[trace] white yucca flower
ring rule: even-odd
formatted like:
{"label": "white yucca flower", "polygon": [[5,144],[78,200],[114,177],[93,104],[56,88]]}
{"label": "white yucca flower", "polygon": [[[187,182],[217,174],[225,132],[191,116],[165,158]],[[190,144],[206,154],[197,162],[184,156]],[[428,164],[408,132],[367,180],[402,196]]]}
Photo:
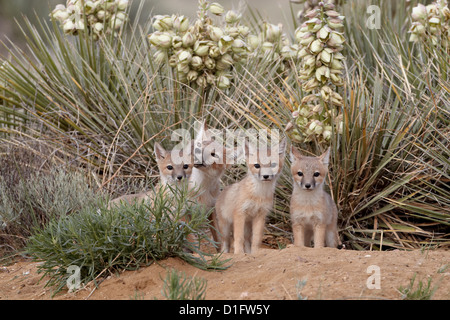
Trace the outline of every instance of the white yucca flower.
{"label": "white yucca flower", "polygon": [[60,22],[62,28],[65,33],[71,35],[77,35],[81,32],[88,32],[97,41],[102,34],[112,34],[117,35],[117,31],[121,29],[128,18],[127,10],[129,5],[128,0],[97,0],[93,1],[75,0],[68,0],[65,6],[61,4],[57,5],[50,15],[51,17]]}
{"label": "white yucca flower", "polygon": [[[229,71],[236,64],[246,60],[250,50],[248,45],[249,27],[239,25],[241,15],[233,11],[226,11],[219,3],[210,3],[205,0],[199,0],[198,19],[191,24],[185,16],[175,15],[155,16],[153,26],[156,31],[148,36],[150,43],[156,48],[155,61],[162,63],[168,61],[169,65],[178,72],[178,80],[203,88],[214,85],[223,90],[231,86],[233,76]],[[208,13],[222,17],[222,24],[217,25],[208,17]]]}

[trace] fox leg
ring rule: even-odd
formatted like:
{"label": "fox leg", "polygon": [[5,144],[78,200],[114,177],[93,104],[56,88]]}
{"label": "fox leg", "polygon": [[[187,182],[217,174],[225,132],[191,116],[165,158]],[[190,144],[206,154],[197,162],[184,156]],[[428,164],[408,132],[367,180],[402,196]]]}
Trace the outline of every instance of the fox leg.
{"label": "fox leg", "polygon": [[300,224],[295,224],[297,225],[293,225],[294,243],[295,246],[301,247],[305,247],[305,228],[304,226]]}
{"label": "fox leg", "polygon": [[230,234],[232,227],[232,223],[226,222],[228,221],[223,221],[223,223],[221,223],[221,230],[220,228],[221,237],[220,235],[221,241],[221,252],[225,253],[229,253],[230,249]]}
{"label": "fox leg", "polygon": [[235,254],[239,254],[244,253],[244,243],[245,239],[244,235],[245,231],[245,215],[241,214],[235,214],[234,217],[234,230],[233,234],[234,240],[234,252]]}
{"label": "fox leg", "polygon": [[337,226],[335,225],[330,225],[327,227],[326,234],[326,245],[327,247],[336,248],[339,244],[340,246],[340,242],[337,230]]}
{"label": "fox leg", "polygon": [[326,227],[326,225],[320,224],[319,224],[314,227],[314,248],[323,248],[325,245]]}
{"label": "fox leg", "polygon": [[253,219],[252,224],[252,238],[251,249],[251,253],[254,254],[258,251],[261,245],[264,232],[265,220],[265,215],[261,215],[263,216],[258,216]]}
{"label": "fox leg", "polygon": [[245,224],[244,235],[244,252],[247,253],[251,253],[251,248],[252,230],[252,225],[251,221],[247,220]]}

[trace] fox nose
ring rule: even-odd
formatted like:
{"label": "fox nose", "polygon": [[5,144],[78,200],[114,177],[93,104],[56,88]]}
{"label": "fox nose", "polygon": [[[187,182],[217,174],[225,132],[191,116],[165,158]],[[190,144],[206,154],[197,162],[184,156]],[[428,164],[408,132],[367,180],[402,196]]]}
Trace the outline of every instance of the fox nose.
{"label": "fox nose", "polygon": [[269,179],[269,175],[263,175],[263,177],[265,180]]}
{"label": "fox nose", "polygon": [[310,189],[311,188],[311,184],[307,183],[306,185],[305,183],[305,188]]}
{"label": "fox nose", "polygon": [[179,175],[178,177],[177,175],[177,178],[180,182],[183,178],[183,176]]}

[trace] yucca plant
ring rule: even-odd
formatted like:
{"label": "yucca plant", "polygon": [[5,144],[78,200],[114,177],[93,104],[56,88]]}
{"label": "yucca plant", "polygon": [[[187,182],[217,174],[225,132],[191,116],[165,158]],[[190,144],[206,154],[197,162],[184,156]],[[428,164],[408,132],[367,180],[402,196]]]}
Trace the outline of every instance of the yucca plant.
{"label": "yucca plant", "polygon": [[[277,52],[260,56],[257,51],[265,53],[259,38],[247,39],[255,47],[252,58],[229,69],[233,79],[229,88],[222,90],[212,85],[207,95],[179,80],[169,64],[158,64],[146,36],[153,33],[152,25],[161,19],[147,19],[143,26],[128,21],[119,37],[92,39],[86,34],[75,37],[64,35],[55,21],[34,26],[25,20],[23,32],[32,53],[25,53],[13,44],[9,44],[11,57],[0,70],[0,118],[4,125],[1,130],[6,133],[25,131],[28,136],[47,139],[84,163],[85,168],[100,175],[99,186],[108,187],[113,178],[145,177],[152,183],[156,173],[151,151],[154,139],[169,141],[172,128],[190,128],[195,118],[206,118],[210,127],[221,129],[283,129],[293,120],[292,113],[298,110],[307,94],[303,90],[305,84],[294,69],[295,59],[286,54],[286,59],[272,59]],[[344,239],[354,248],[417,248],[423,242],[448,245],[448,198],[449,105],[448,61],[445,47],[409,43],[410,13],[418,1],[374,1],[382,11],[381,29],[369,29],[366,23],[367,1],[340,1],[339,10],[346,18],[344,22],[346,42],[342,54],[346,57],[342,78],[342,131],[336,131],[334,123],[330,138],[333,164],[330,176],[330,189],[341,210],[339,222]],[[269,219],[270,231],[289,237],[288,205],[291,191],[291,179],[287,165],[280,180],[274,214]],[[263,21],[255,11],[250,11],[252,19],[247,19],[251,34],[256,36],[265,32],[278,34],[278,25]],[[295,144],[308,154],[318,154],[324,151],[320,144],[299,142]],[[246,170],[236,166],[224,178],[225,185],[240,178]]]}

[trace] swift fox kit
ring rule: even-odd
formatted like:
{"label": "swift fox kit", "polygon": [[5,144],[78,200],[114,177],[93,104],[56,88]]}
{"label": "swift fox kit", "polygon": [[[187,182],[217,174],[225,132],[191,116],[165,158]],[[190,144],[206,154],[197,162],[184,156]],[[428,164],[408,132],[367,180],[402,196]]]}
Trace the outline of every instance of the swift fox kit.
{"label": "swift fox kit", "polygon": [[[214,208],[220,192],[221,182],[221,178],[227,168],[227,157],[233,151],[225,148],[214,140],[210,131],[204,122],[200,131],[197,135],[194,144],[194,151],[195,157],[194,168],[191,176],[189,180],[189,187],[195,189],[197,197],[196,200],[198,203],[203,205],[208,209]],[[219,238],[217,234],[217,224],[214,210],[210,216],[211,226],[211,231],[214,241],[218,242]]]}
{"label": "swift fox kit", "polygon": [[274,193],[277,180],[280,175],[284,162],[284,157],[286,146],[286,138],[279,145],[274,158],[271,154],[271,149],[267,148],[266,159],[260,149],[255,150],[249,145],[245,144],[246,159],[248,170],[247,176],[239,182],[231,185],[224,189],[217,200],[216,207],[216,211],[220,233],[222,240],[222,252],[229,253],[232,231],[234,239],[234,253],[256,253],[262,242],[266,215],[271,211],[273,207]]}
{"label": "swift fox kit", "polygon": [[308,157],[301,155],[299,151],[292,147],[291,152],[291,170],[293,177],[293,191],[290,206],[290,212],[293,229],[294,239],[294,244],[301,247],[310,246],[313,239],[314,247],[318,248],[326,246],[336,248],[339,243],[339,239],[337,229],[337,219],[338,213],[337,208],[330,195],[324,191],[323,186],[328,169],[330,149],[319,157]]}
{"label": "swift fox kit", "polygon": [[[178,184],[186,183],[191,175],[193,167],[192,160],[191,163],[175,163],[172,161],[171,152],[164,149],[159,143],[155,143],[154,149],[160,176],[160,181],[157,188],[168,185],[176,187]],[[154,192],[152,191],[147,191],[137,194],[125,195],[111,201],[110,206],[120,204],[122,201],[131,204],[141,201],[147,201],[152,199]]]}

